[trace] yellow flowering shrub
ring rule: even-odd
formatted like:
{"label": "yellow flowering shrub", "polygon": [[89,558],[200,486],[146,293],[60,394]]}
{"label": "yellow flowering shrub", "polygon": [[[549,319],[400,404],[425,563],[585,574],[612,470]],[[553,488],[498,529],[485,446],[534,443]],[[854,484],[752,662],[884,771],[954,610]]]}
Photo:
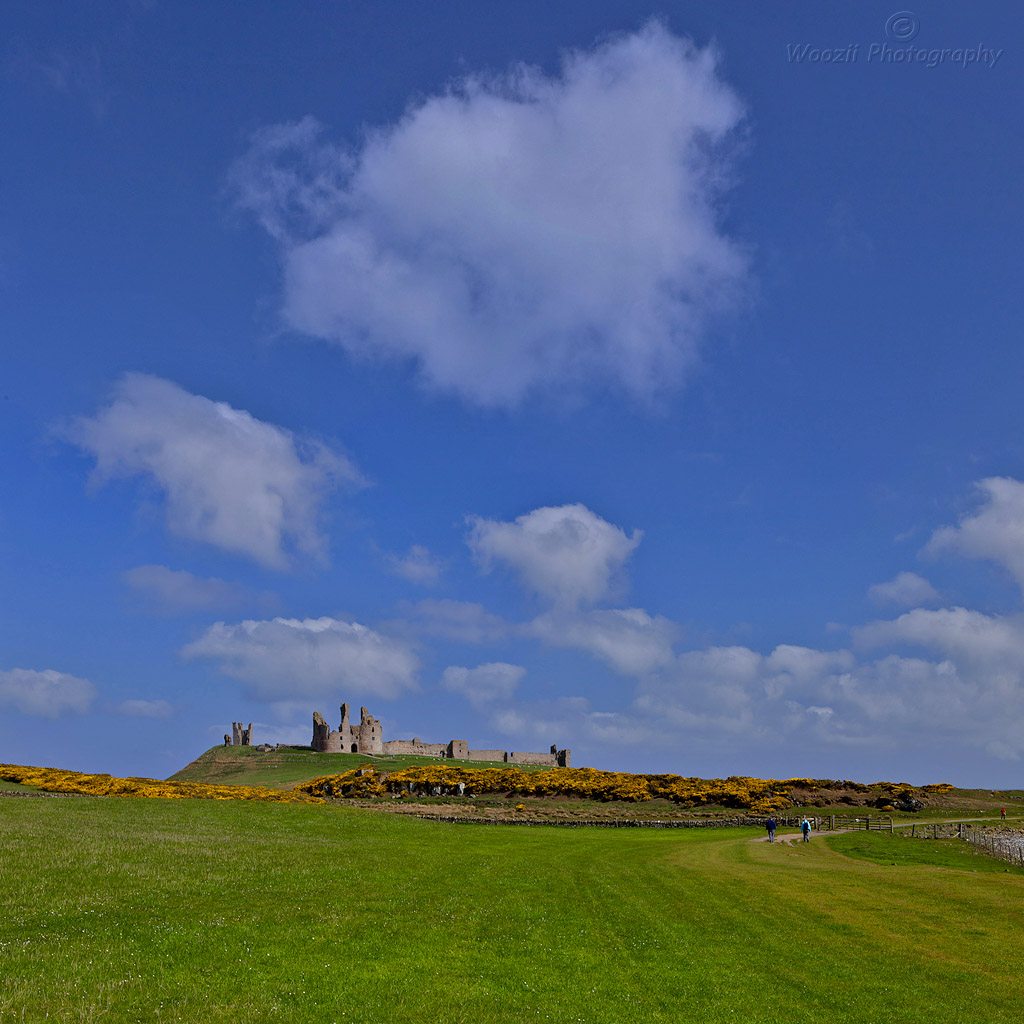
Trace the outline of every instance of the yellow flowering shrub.
{"label": "yellow flowering shrub", "polygon": [[487,795],[563,796],[590,800],[640,802],[659,797],[685,807],[716,806],[765,813],[777,812],[793,805],[791,790],[869,789],[867,785],[820,779],[765,780],[747,777],[707,780],[670,774],[651,775],[602,771],[590,768],[526,771],[514,765],[497,768],[467,768],[442,764],[412,767],[385,773],[370,765],[338,774],[319,777],[297,787],[305,793],[328,798],[418,795],[422,796]]}
{"label": "yellow flowering shrub", "polygon": [[127,796],[184,799],[249,800],[281,802],[319,802],[318,798],[308,793],[278,790],[265,787],[216,785],[190,782],[174,782],[135,777],[121,778],[103,774],[90,774],[58,769],[0,764],[0,779],[34,787],[46,792],[69,793],[97,796]]}

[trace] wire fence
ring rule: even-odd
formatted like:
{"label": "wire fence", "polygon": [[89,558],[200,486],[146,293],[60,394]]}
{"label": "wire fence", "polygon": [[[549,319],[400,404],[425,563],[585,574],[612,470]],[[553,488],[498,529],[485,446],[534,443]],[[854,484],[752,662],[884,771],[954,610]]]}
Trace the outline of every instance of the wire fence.
{"label": "wire fence", "polygon": [[975,828],[962,830],[961,837],[990,856],[1019,866],[1024,867],[1024,833],[1011,831],[992,831]]}

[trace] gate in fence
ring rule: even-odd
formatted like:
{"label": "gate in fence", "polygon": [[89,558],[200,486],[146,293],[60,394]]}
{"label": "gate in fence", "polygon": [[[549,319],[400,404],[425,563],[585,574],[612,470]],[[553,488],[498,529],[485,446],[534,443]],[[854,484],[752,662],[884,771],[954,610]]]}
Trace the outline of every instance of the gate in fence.
{"label": "gate in fence", "polygon": [[831,815],[829,819],[829,828],[833,830],[838,829],[887,831],[893,833],[893,818],[889,815],[862,815],[858,816],[846,815]]}

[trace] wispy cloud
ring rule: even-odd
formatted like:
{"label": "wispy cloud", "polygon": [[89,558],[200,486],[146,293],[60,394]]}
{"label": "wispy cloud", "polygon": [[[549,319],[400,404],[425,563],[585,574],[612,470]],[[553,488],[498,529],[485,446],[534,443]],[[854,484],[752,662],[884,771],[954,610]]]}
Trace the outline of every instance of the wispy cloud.
{"label": "wispy cloud", "polygon": [[89,710],[97,695],[96,687],[88,680],[54,670],[35,670],[18,668],[0,672],[0,707],[13,708],[26,714],[49,718],[55,718],[65,714],[84,714]]}
{"label": "wispy cloud", "polygon": [[391,572],[409,581],[420,585],[429,586],[436,584],[445,568],[445,562],[432,554],[426,547],[414,544],[404,556],[389,554],[386,561]]}
{"label": "wispy cloud", "polygon": [[122,702],[114,707],[115,712],[123,716],[153,719],[169,719],[174,713],[175,709],[173,705],[162,699],[147,700],[143,699],[131,699]]}
{"label": "wispy cloud", "polygon": [[317,528],[321,505],[327,492],[341,481],[354,486],[362,482],[358,471],[345,456],[320,441],[302,441],[286,429],[259,420],[247,412],[187,392],[169,381],[131,372],[117,382],[111,402],[91,418],[78,418],[62,431],[69,440],[96,458],[96,480],[101,483],[114,476],[142,476],[157,484],[165,497],[167,526],[173,533],[246,556],[272,569],[286,569],[296,555],[323,559],[327,541]]}
{"label": "wispy cloud", "polygon": [[216,578],[203,578],[184,570],[174,570],[161,565],[141,565],[122,573],[122,579],[135,592],[151,604],[155,609],[169,613],[187,613],[201,611],[226,610],[248,604],[257,604],[264,607],[277,605],[277,596],[267,591],[256,593],[241,585]]}
{"label": "wispy cloud", "polygon": [[868,595],[871,600],[879,604],[891,604],[906,607],[933,603],[940,600],[940,596],[933,586],[924,578],[912,572],[904,571],[897,574],[893,579],[886,582],[872,585],[868,589]]}
{"label": "wispy cloud", "polygon": [[506,701],[512,698],[519,683],[526,674],[524,667],[507,663],[493,662],[470,668],[462,666],[448,666],[441,675],[441,687],[446,690],[458,693],[467,698],[474,707],[482,707],[498,701]]}

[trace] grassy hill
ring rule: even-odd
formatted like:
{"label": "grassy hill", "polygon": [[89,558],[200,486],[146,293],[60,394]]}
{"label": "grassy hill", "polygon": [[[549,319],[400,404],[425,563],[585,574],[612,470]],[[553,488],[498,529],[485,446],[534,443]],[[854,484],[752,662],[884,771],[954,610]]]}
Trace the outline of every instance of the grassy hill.
{"label": "grassy hill", "polygon": [[0,800],[0,1020],[180,1021],[189,1024],[429,1020],[441,1024],[519,1024],[528,1020],[610,1024],[678,1021],[831,1024],[959,1024],[964,1020],[1017,1024],[1024,995],[1024,951],[1018,941],[1024,874],[975,856],[963,846],[856,833],[792,846],[754,842],[758,830],[643,831],[490,828],[419,821],[339,806],[152,799]]}
{"label": "grassy hill", "polygon": [[[209,749],[184,768],[170,777],[171,781],[205,782],[226,785],[258,785],[289,789],[297,784],[318,776],[339,773],[370,764],[382,770],[396,770],[407,767],[439,764],[438,758],[411,755],[378,757],[361,754],[329,753],[316,752],[307,747],[289,746],[270,752],[262,752],[253,747],[219,745]],[[504,767],[503,763],[444,759],[443,764],[470,768]],[[519,766],[526,770],[543,770],[538,766]]]}

